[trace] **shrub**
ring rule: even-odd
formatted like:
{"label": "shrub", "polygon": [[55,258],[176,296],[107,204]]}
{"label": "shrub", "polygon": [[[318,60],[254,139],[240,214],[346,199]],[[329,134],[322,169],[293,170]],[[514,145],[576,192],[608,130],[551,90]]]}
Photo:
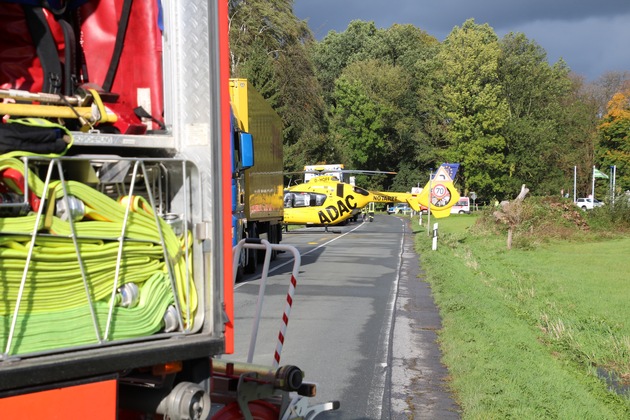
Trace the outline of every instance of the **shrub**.
{"label": "shrub", "polygon": [[626,195],[622,195],[615,198],[614,203],[611,199],[611,202],[604,206],[596,208],[592,211],[590,211],[588,217],[590,225],[595,229],[603,231],[609,230],[616,231],[625,231],[630,229],[630,201]]}
{"label": "shrub", "polygon": [[[591,230],[593,225],[600,226],[617,226],[610,215],[603,216],[599,215],[607,208],[599,208],[591,212],[585,212],[575,206],[571,200],[558,197],[534,197],[525,197],[520,205],[519,214],[519,222],[514,229],[514,246],[520,248],[530,248],[549,239],[569,239],[578,238]],[[472,231],[477,234],[506,234],[509,227],[493,216],[494,208],[487,208],[481,212],[475,226]],[[616,208],[615,212],[622,213],[621,208]],[[615,215],[615,219],[626,216]]]}

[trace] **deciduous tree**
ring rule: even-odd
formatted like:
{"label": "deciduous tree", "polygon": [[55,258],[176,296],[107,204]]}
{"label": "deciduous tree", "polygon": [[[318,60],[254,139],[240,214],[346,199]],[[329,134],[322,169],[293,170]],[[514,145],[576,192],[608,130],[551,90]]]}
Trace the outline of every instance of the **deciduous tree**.
{"label": "deciduous tree", "polygon": [[546,194],[557,193],[571,185],[567,176],[572,172],[573,164],[567,158],[572,151],[570,139],[564,137],[564,131],[560,125],[571,110],[570,102],[564,99],[572,95],[572,83],[568,76],[568,70],[561,61],[553,67],[548,64],[545,51],[534,42],[527,39],[524,34],[508,33],[500,42],[501,51],[498,68],[500,85],[510,113],[502,130],[506,143],[506,160],[509,164],[509,173],[505,183],[511,191],[516,190],[523,183],[529,183],[534,194]]}
{"label": "deciduous tree", "polygon": [[440,69],[444,76],[442,90],[444,97],[444,110],[448,128],[446,135],[449,142],[448,159],[453,162],[460,162],[462,174],[460,180],[464,190],[473,190],[483,197],[504,196],[510,169],[505,159],[506,140],[502,132],[509,115],[509,107],[502,94],[502,89],[499,83],[498,66],[500,51],[498,40],[492,28],[486,24],[478,26],[472,19],[467,21],[460,27],[455,27],[445,40],[439,53]]}
{"label": "deciduous tree", "polygon": [[229,0],[229,9],[231,72],[233,77],[247,78],[261,94],[265,97],[281,116],[284,124],[284,142],[285,170],[301,170],[308,159],[311,151],[316,155],[324,139],[325,110],[320,86],[315,76],[315,72],[309,50],[315,41],[306,23],[295,16],[292,9],[293,0]]}
{"label": "deciduous tree", "polygon": [[630,86],[628,86],[620,92],[614,95],[607,108],[607,112],[603,119],[599,128],[600,132],[600,140],[597,151],[598,156],[602,167],[608,167],[614,164],[617,168],[617,185],[622,192],[630,189]]}

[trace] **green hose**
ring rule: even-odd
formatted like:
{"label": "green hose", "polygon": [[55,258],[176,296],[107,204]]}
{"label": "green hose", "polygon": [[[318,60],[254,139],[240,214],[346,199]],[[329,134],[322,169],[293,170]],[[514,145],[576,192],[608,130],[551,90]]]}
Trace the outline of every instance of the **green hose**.
{"label": "green hose", "polygon": [[[43,351],[82,345],[99,344],[86,306],[69,309],[62,309],[52,312],[35,314],[31,313],[18,316],[17,322],[20,330],[26,332],[14,338],[10,352],[12,354],[20,354]],[[115,307],[111,330],[113,339],[121,339],[147,336],[159,331],[162,327],[164,314],[173,301],[167,279],[163,273],[156,273],[140,287],[140,301],[134,308]],[[108,315],[109,307],[107,301],[95,301],[95,308],[102,336]],[[9,317],[0,316],[0,342],[6,343],[8,328],[10,321]]]}
{"label": "green hose", "polygon": [[[108,320],[111,320],[106,339],[112,340],[149,335],[160,330],[165,310],[173,303],[175,294],[185,328],[191,329],[197,305],[196,289],[190,275],[192,262],[186,259],[185,243],[191,242],[177,237],[170,226],[160,218],[155,216],[149,204],[140,197],[125,197],[118,202],[84,184],[74,181],[52,181],[44,192],[45,183],[29,170],[24,173],[25,165],[15,158],[0,159],[0,175],[7,169],[19,170],[28,180],[29,189],[42,199],[42,206],[54,206],[54,201],[48,198],[63,199],[65,193],[82,201],[86,209],[84,218],[72,224],[44,211],[37,226],[37,214],[0,218],[0,344],[6,349],[12,323],[16,326],[12,340],[10,354],[30,352],[96,342],[94,322],[90,314],[90,300],[102,335]],[[109,301],[114,290],[115,272],[118,276],[117,288],[129,282],[140,286],[140,304],[133,308],[115,307],[110,315]],[[18,311],[17,321],[12,319],[24,275],[24,266],[31,248],[32,252]],[[23,186],[12,184],[13,180],[0,178],[16,192],[22,192]],[[76,235],[78,254],[72,239],[73,228]],[[34,228],[38,231],[35,244],[31,243]],[[87,296],[82,277],[84,272],[88,287]]]}

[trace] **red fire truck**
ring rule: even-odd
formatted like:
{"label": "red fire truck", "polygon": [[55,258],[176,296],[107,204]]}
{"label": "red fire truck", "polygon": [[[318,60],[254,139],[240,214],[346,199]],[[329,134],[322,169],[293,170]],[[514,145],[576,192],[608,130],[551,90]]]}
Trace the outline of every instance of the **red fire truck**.
{"label": "red fire truck", "polygon": [[227,0],[17,0],[0,2],[0,170],[0,411],[2,419],[96,419],[167,418],[171,419],[296,418],[315,413],[304,401],[315,393],[296,366],[271,367],[229,362],[223,355],[233,353],[233,290],[231,220],[229,91]]}

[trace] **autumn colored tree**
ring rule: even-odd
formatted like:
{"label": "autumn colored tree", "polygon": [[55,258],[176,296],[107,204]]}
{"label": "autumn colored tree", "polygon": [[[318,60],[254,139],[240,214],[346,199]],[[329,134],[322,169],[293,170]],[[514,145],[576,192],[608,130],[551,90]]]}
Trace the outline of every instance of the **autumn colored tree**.
{"label": "autumn colored tree", "polygon": [[591,83],[585,84],[585,90],[588,95],[591,96],[598,106],[598,117],[603,117],[607,111],[608,104],[615,94],[622,91],[630,82],[630,71],[607,71]]}
{"label": "autumn colored tree", "polygon": [[597,154],[601,167],[616,166],[618,175],[616,184],[620,191],[625,191],[630,190],[630,86],[626,86],[623,90],[614,95],[612,99],[608,104],[607,111],[599,127],[600,139],[597,149]]}

